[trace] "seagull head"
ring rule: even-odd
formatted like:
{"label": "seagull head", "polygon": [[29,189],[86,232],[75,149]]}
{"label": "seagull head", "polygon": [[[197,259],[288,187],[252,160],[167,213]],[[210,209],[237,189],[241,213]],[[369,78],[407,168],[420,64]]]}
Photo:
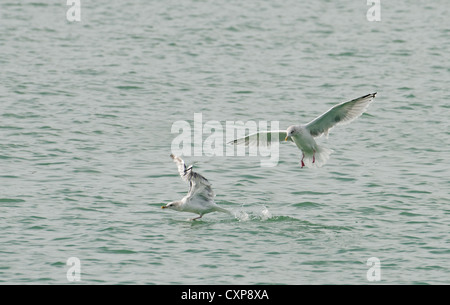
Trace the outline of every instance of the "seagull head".
{"label": "seagull head", "polygon": [[286,131],[286,136],[285,141],[288,141],[288,138],[297,133],[298,133],[298,131],[296,127],[297,126],[291,125],[293,126],[289,126]]}
{"label": "seagull head", "polygon": [[169,209],[180,210],[182,202],[180,201],[173,201],[175,202],[171,202],[166,205],[161,207],[163,209]]}

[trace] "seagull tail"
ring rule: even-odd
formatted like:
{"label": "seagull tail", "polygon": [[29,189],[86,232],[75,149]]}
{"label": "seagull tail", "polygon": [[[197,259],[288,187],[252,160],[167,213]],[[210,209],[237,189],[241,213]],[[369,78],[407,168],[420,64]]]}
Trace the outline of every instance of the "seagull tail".
{"label": "seagull tail", "polygon": [[333,150],[330,149],[326,147],[319,145],[317,145],[315,154],[305,154],[304,161],[306,166],[309,167],[321,167],[327,163]]}
{"label": "seagull tail", "polygon": [[226,209],[222,208],[218,206],[216,206],[216,211],[226,213],[232,215],[233,213]]}

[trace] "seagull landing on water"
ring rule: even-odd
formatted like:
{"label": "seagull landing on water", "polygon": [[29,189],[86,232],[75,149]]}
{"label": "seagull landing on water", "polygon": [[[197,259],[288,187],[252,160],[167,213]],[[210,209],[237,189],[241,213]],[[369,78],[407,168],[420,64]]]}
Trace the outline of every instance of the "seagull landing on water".
{"label": "seagull landing on water", "polygon": [[170,156],[177,165],[179,173],[183,181],[189,181],[190,187],[188,194],[179,201],[173,201],[162,207],[164,209],[171,209],[179,211],[189,212],[199,214],[199,216],[190,220],[200,219],[205,214],[213,212],[222,212],[230,214],[232,213],[227,210],[220,207],[214,202],[215,195],[208,180],[206,178],[192,170],[192,165],[186,168],[185,162],[180,158],[171,154]]}
{"label": "seagull landing on water", "polygon": [[329,130],[335,126],[347,124],[362,115],[366,110],[375,97],[376,93],[372,93],[355,99],[350,101],[344,102],[336,105],[320,116],[305,125],[292,125],[288,127],[286,131],[280,131],[262,132],[251,134],[245,137],[236,139],[229,144],[252,146],[270,146],[272,141],[288,141],[294,142],[298,148],[302,151],[301,167],[303,168],[306,160],[306,166],[311,167],[315,166],[320,167],[325,164],[328,160],[332,150],[319,145],[315,142],[314,137],[319,137],[323,135],[328,136]]}

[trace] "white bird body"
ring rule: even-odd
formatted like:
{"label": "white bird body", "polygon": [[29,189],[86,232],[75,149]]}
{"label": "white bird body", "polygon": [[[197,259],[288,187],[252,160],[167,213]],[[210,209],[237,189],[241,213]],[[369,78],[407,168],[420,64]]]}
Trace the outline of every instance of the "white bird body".
{"label": "white bird body", "polygon": [[375,93],[360,97],[356,99],[338,104],[329,109],[329,110],[307,124],[299,125],[292,125],[288,127],[286,131],[281,130],[277,131],[255,133],[235,140],[229,143],[237,145],[244,145],[248,146],[253,145],[257,146],[262,145],[270,146],[272,141],[293,141],[302,152],[301,167],[307,166],[310,167],[315,166],[320,167],[324,165],[328,160],[332,150],[317,144],[314,138],[319,137],[323,135],[328,136],[329,130],[338,125],[348,124],[349,123],[364,113],[376,95]]}
{"label": "white bird body", "polygon": [[301,125],[297,126],[293,125],[288,128],[288,130],[287,134],[289,134],[289,130],[292,130],[291,136],[293,141],[299,149],[303,151],[306,154],[311,154],[315,151],[317,150],[317,144],[314,139],[304,126],[305,125]]}
{"label": "white bird body", "polygon": [[179,201],[173,201],[162,207],[163,209],[168,208],[178,211],[195,213],[200,216],[192,219],[192,220],[199,219],[205,214],[217,211],[232,214],[227,210],[220,207],[214,202],[215,195],[210,183],[206,178],[192,170],[192,166],[186,168],[185,162],[180,158],[171,154],[172,159],[177,165],[179,173],[182,179],[189,182],[190,186],[189,193]]}
{"label": "white bird body", "polygon": [[193,213],[201,215],[217,211],[228,212],[228,211],[218,206],[214,201],[196,198],[192,199],[187,195],[181,199],[181,203],[178,207],[174,207],[174,210]]}
{"label": "white bird body", "polygon": [[320,167],[327,162],[332,151],[325,147],[317,144],[314,138],[309,131],[305,125],[293,125],[287,128],[286,137],[290,137],[295,144],[302,152],[301,166],[304,167],[306,162],[307,166],[317,165],[316,166]]}

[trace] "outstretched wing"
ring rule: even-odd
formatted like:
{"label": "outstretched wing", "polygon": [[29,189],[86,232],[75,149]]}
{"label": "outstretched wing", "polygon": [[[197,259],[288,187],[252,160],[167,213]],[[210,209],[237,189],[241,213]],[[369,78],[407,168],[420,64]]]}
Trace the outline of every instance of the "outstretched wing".
{"label": "outstretched wing", "polygon": [[215,196],[214,192],[212,189],[211,185],[207,179],[198,173],[197,173],[192,170],[192,166],[186,167],[185,162],[179,157],[172,154],[170,156],[177,165],[179,173],[183,181],[188,181],[190,186],[189,193],[188,191],[187,198],[191,199],[198,196],[206,200],[212,200]]}
{"label": "outstretched wing", "polygon": [[[276,141],[280,142],[284,141],[287,135],[287,131],[272,131],[270,132],[264,132],[254,133],[249,135],[245,137],[236,139],[228,143],[229,144],[239,145],[252,146],[270,146],[272,141]],[[288,141],[292,141],[291,137],[289,137]]]}
{"label": "outstretched wing", "polygon": [[188,175],[190,172],[190,168],[191,170],[192,166],[189,168],[186,167],[184,160],[183,160],[177,156],[170,154],[171,157],[176,164],[178,168],[178,171],[183,181],[189,181]]}
{"label": "outstretched wing", "polygon": [[373,100],[376,94],[377,93],[373,93],[358,98],[353,100],[341,103],[336,105],[323,114],[307,124],[305,126],[310,132],[312,136],[316,137],[324,134],[327,136],[330,129],[337,125],[347,124],[357,118],[364,113],[367,109],[369,105]]}

